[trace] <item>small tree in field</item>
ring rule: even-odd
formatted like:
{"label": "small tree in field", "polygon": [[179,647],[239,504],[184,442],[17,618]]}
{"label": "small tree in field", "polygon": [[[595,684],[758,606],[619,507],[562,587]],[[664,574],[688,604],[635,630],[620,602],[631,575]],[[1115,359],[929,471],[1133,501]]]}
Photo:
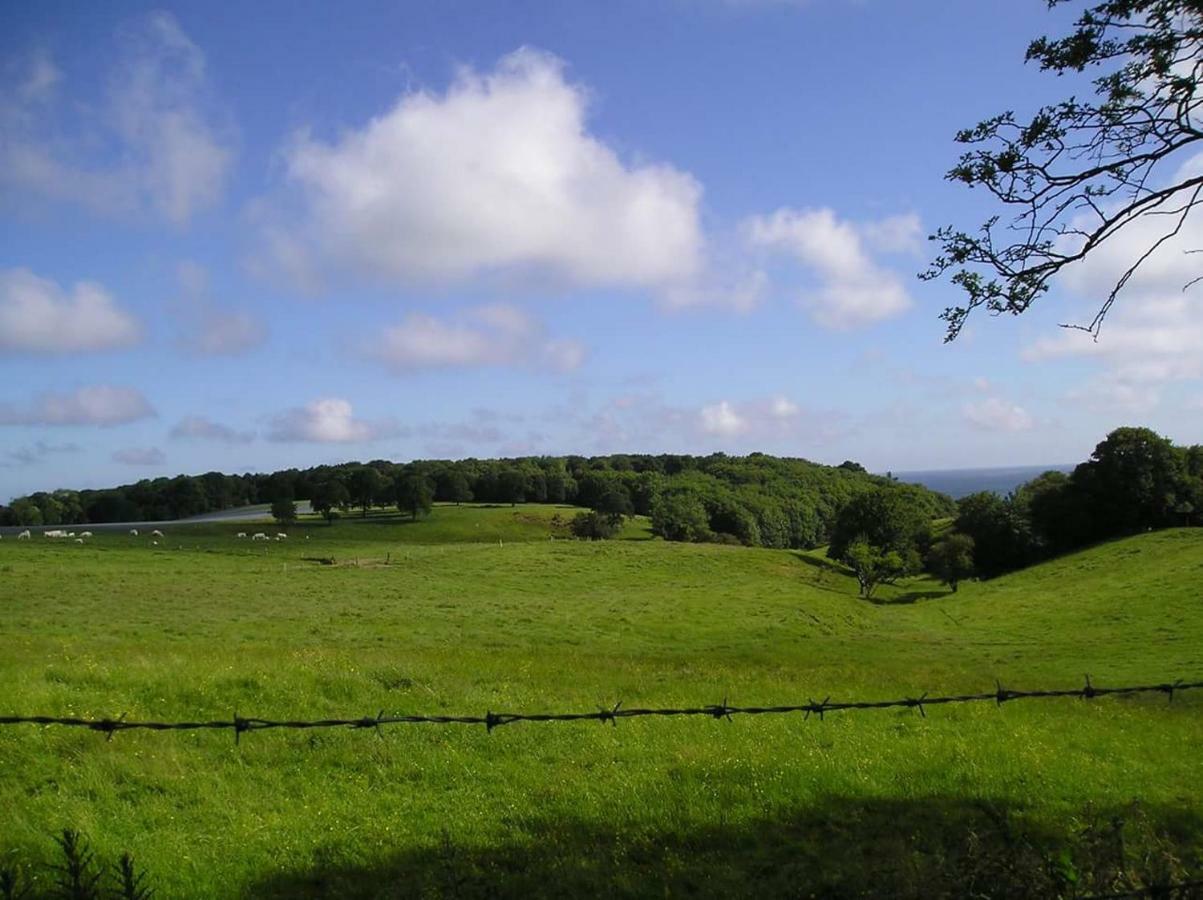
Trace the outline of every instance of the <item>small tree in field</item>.
{"label": "small tree in field", "polygon": [[580,539],[595,540],[604,540],[613,537],[621,527],[622,520],[621,516],[613,516],[595,511],[579,513],[571,522],[570,527],[574,536]]}
{"label": "small tree in field", "polygon": [[954,532],[936,542],[928,553],[927,562],[928,567],[935,576],[950,587],[953,593],[957,592],[959,581],[972,577],[974,570],[974,540],[967,535]]}
{"label": "small tree in field", "polygon": [[329,525],[338,516],[337,507],[346,505],[350,500],[350,493],[340,481],[334,480],[315,485],[313,489],[310,502],[313,510],[322,515]]}
{"label": "small tree in field", "polygon": [[901,577],[907,574],[909,566],[902,554],[892,550],[885,550],[871,544],[861,536],[849,544],[843,556],[843,560],[853,571],[858,582],[861,596],[869,600],[878,586],[882,584],[893,584]]}
{"label": "small tree in field", "polygon": [[297,511],[295,502],[291,499],[285,498],[275,500],[272,504],[271,511],[272,516],[282,525],[291,525],[297,520]]}
{"label": "small tree in field", "polygon": [[429,513],[432,508],[434,492],[432,486],[423,476],[416,474],[410,474],[402,477],[398,482],[396,488],[397,504],[399,511],[410,513],[415,522],[419,516]]}

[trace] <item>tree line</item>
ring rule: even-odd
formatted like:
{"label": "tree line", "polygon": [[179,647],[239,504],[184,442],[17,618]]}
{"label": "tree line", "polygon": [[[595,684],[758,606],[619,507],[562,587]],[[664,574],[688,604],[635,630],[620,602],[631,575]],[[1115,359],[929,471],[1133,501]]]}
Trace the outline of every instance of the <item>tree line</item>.
{"label": "tree line", "polygon": [[862,595],[870,598],[877,586],[926,569],[956,590],[958,583],[972,576],[991,578],[1100,541],[1159,528],[1198,524],[1203,504],[1203,446],[1175,446],[1172,441],[1147,428],[1123,427],[1112,431],[1072,473],[1047,471],[1004,497],[992,492],[978,492],[959,500],[952,521],[936,522],[891,494],[870,491],[853,499],[836,518],[827,555],[848,565],[858,577]]}
{"label": "tree line", "polygon": [[509,459],[421,460],[404,464],[381,460],[230,476],[219,472],[152,479],[103,490],[36,492],[0,509],[0,523],[49,527],[56,524],[170,520],[257,503],[269,503],[284,521],[295,514],[295,501],[306,500],[323,516],[366,515],[374,508],[393,505],[416,518],[428,512],[434,502],[515,504],[531,502],[572,504],[590,510],[572,524],[579,537],[602,538],[612,535],[627,515],[649,515],[654,533],[673,541],[728,541],[750,546],[812,548],[827,542],[839,512],[855,496],[874,489],[896,494],[926,517],[953,514],[952,500],[919,486],[900,484],[889,477],[872,475],[854,461],[833,466],[757,453],[740,457],[720,453],[707,456],[618,454],[605,456],[526,457]]}

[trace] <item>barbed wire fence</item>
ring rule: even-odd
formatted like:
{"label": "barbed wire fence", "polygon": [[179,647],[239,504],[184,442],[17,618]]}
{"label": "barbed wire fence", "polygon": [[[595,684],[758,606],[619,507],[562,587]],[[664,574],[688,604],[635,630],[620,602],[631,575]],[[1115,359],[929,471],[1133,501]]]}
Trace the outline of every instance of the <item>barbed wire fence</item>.
{"label": "barbed wire fence", "polygon": [[454,725],[483,725],[489,733],[498,727],[523,722],[539,723],[593,721],[615,725],[622,719],[696,717],[731,720],[735,716],[802,714],[805,719],[841,712],[895,709],[911,709],[926,717],[926,707],[975,703],[993,703],[999,706],[1012,701],[1063,698],[1076,698],[1086,701],[1102,697],[1161,693],[1172,702],[1177,693],[1203,688],[1203,680],[1180,680],[1151,684],[1111,687],[1095,685],[1087,675],[1083,687],[1068,689],[1013,690],[997,682],[995,690],[984,693],[932,696],[925,692],[919,696],[884,700],[833,701],[830,696],[819,702],[809,698],[806,703],[764,706],[738,706],[727,702],[693,707],[624,708],[621,701],[610,708],[587,712],[533,713],[488,711],[483,715],[386,714],[383,710],[374,716],[301,720],[282,720],[240,716],[236,711],[230,719],[202,721],[139,721],[123,718],[97,718],[37,715],[0,716],[0,727],[27,724],[77,727],[103,733],[110,739],[118,732],[134,730],[169,731],[232,730],[237,744],[243,733],[271,729],[315,729],[332,728],[380,730],[384,726],[412,724]]}

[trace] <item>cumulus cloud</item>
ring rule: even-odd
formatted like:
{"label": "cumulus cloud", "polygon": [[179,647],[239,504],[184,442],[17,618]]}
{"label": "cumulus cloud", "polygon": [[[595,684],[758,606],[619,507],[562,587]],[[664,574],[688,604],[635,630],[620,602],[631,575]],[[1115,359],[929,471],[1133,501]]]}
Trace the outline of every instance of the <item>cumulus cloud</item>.
{"label": "cumulus cloud", "polygon": [[134,388],[95,385],[81,388],[69,393],[48,392],[41,394],[25,409],[9,404],[0,404],[0,425],[91,425],[105,427],[114,426],[154,417],[155,412],[144,396]]}
{"label": "cumulus cloud", "polygon": [[112,453],[112,459],[116,462],[133,466],[162,466],[166,460],[165,454],[159,448],[126,448]]}
{"label": "cumulus cloud", "polygon": [[804,210],[782,208],[768,216],[753,216],[743,224],[748,241],[755,248],[785,254],[803,266],[817,281],[816,287],[803,291],[800,300],[815,321],[824,327],[844,330],[863,326],[901,314],[911,307],[912,301],[899,275],[880,265],[870,252],[870,246],[887,253],[909,250],[919,227],[917,216],[902,216],[860,225],[839,219],[835,212],[827,208]]}
{"label": "cumulus cloud", "polygon": [[962,408],[962,414],[969,423],[978,428],[990,431],[1015,432],[1030,430],[1035,424],[1031,415],[1021,406],[996,396],[990,396],[981,400],[968,402]]}
{"label": "cumulus cloud", "polygon": [[271,420],[267,439],[279,442],[346,443],[368,442],[399,434],[400,430],[394,423],[387,421],[372,422],[354,417],[352,403],[340,398],[320,398],[300,407],[288,410]]}
{"label": "cumulus cloud", "polygon": [[[0,180],[18,190],[60,201],[80,202],[106,215],[149,212],[179,226],[220,200],[233,158],[233,148],[219,117],[211,112],[204,56],[169,13],[157,11],[118,33],[119,60],[109,78],[106,102],[97,110],[76,103],[57,106],[52,102],[64,80],[57,66],[44,54],[34,56],[0,113]],[[56,131],[59,112],[71,118],[71,128]]]}
{"label": "cumulus cloud", "polygon": [[519,308],[505,304],[492,304],[471,309],[452,319],[441,319],[423,314],[410,314],[401,324],[385,329],[380,337],[367,346],[366,353],[397,372],[436,368],[466,368],[492,366],[511,366],[566,372],[579,368],[587,354],[583,344],[573,339],[549,339],[543,326]]}
{"label": "cumulus cloud", "polygon": [[10,450],[5,453],[6,465],[32,465],[42,461],[53,455],[75,453],[80,452],[82,448],[78,444],[72,443],[53,444],[40,440],[31,445]]}
{"label": "cumulus cloud", "polygon": [[703,407],[699,413],[702,430],[706,433],[726,437],[740,434],[747,430],[749,424],[734,409],[730,403],[724,400],[716,404]]}
{"label": "cumulus cloud", "polygon": [[254,432],[243,432],[201,416],[187,416],[179,421],[169,432],[169,436],[174,439],[188,439],[212,441],[230,444],[247,444],[254,440]]}
{"label": "cumulus cloud", "polygon": [[703,246],[698,207],[702,189],[691,176],[664,164],[629,163],[587,130],[587,91],[565,79],[563,63],[548,54],[527,47],[507,55],[487,74],[463,69],[444,93],[421,91],[405,94],[386,112],[328,142],[303,133],[284,152],[287,180],[301,209],[299,225],[265,222],[266,241],[283,269],[303,269],[302,279],[311,278],[310,256],[356,273],[399,283],[455,281],[493,272],[519,272],[577,285],[659,287],[691,279],[699,270]]}
{"label": "cumulus cloud", "polygon": [[141,340],[142,328],[134,317],[119,307],[113,297],[98,283],[80,280],[68,291],[52,280],[42,278],[25,268],[0,270],[0,351],[59,354],[112,349],[131,346]]}

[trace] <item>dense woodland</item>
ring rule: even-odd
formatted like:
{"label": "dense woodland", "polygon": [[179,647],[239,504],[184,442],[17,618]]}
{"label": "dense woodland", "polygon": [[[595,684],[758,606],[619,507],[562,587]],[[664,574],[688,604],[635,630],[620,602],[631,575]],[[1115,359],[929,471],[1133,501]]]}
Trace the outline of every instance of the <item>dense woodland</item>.
{"label": "dense woodland", "polygon": [[958,502],[922,487],[871,474],[850,460],[836,467],[756,453],[748,456],[622,455],[416,461],[403,464],[382,460],[262,474],[181,476],[149,480],[105,490],[38,492],[0,508],[0,524],[35,526],[176,519],[256,503],[272,503],[272,514],[285,522],[295,518],[295,500],[308,500],[327,520],[392,506],[416,518],[429,512],[434,502],[564,503],[584,509],[571,522],[571,531],[580,538],[602,539],[615,535],[628,515],[649,516],[654,534],[671,541],[736,543],[748,546],[805,549],[828,545],[828,556],[852,567],[867,598],[878,586],[927,569],[955,589],[959,581],[972,577],[992,577],[1101,540],[1156,528],[1197,523],[1203,510],[1203,446],[1180,447],[1146,428],[1121,428],[1112,432],[1072,474],[1048,471],[1005,497],[987,491],[967,496]]}
{"label": "dense woodland", "polygon": [[753,546],[808,548],[825,544],[839,512],[856,495],[877,489],[895,494],[927,518],[954,514],[952,500],[923,488],[872,475],[852,461],[835,467],[761,454],[740,457],[718,454],[702,457],[679,455],[617,455],[585,458],[580,456],[398,463],[382,460],[262,474],[226,475],[218,472],[149,480],[105,490],[38,492],[0,509],[0,521],[14,526],[169,520],[256,503],[308,500],[326,515],[365,514],[371,507],[394,506],[418,516],[429,509],[431,502],[565,503],[599,511],[596,531],[582,536],[605,537],[608,524],[623,515],[651,515],[654,530],[669,540],[725,540]]}

